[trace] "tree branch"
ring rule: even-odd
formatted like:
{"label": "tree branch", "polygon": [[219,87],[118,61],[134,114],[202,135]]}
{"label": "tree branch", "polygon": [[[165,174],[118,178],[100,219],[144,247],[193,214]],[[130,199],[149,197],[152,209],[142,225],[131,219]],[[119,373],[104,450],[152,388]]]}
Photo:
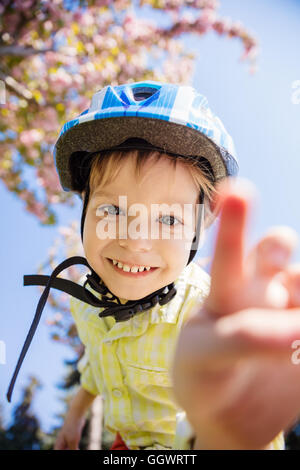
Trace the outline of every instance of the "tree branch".
{"label": "tree branch", "polygon": [[7,46],[0,46],[0,56],[8,55],[12,56],[16,56],[27,57],[31,55],[49,52],[52,51],[54,52],[56,50],[53,48],[39,50],[31,47],[25,47],[17,45],[9,45]]}
{"label": "tree branch", "polygon": [[6,86],[23,99],[35,101],[31,92],[24,87],[24,86],[17,82],[14,78],[10,76],[5,73],[0,69],[0,79],[3,80]]}

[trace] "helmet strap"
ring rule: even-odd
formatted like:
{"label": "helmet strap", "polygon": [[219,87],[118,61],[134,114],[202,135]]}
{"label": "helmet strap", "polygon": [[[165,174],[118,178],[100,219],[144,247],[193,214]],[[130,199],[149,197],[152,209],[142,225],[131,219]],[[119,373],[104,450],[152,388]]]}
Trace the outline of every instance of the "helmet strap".
{"label": "helmet strap", "polygon": [[83,207],[81,218],[81,239],[83,243],[83,237],[84,225],[86,214],[87,207],[89,199],[90,193],[90,189],[89,182],[88,180],[86,187],[84,198],[84,202]]}
{"label": "helmet strap", "polygon": [[[38,325],[51,288],[55,288],[72,296],[86,303],[95,307],[105,308],[99,313],[99,317],[113,316],[117,322],[124,321],[129,319],[138,313],[148,310],[157,304],[164,305],[174,298],[177,292],[173,282],[141,299],[134,301],[128,301],[123,306],[117,297],[112,294],[92,268],[84,257],[75,256],[65,260],[56,267],[50,276],[44,275],[24,275],[24,285],[42,285],[46,286],[39,300],[34,317],[22,349],[7,392],[7,399],[10,403],[14,386],[20,369]],[[91,270],[91,274],[86,274],[87,279],[83,286],[67,279],[57,278],[60,272],[75,264],[82,264],[86,266]],[[85,288],[87,283],[96,291],[101,294],[101,298],[96,297],[91,291]],[[113,300],[117,300],[117,305]]]}

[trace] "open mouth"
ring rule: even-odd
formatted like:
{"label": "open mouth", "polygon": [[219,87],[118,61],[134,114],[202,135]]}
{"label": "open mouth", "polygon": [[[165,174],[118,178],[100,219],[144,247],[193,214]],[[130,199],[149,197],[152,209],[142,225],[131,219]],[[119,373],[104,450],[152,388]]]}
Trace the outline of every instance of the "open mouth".
{"label": "open mouth", "polygon": [[142,277],[146,276],[160,268],[156,267],[151,267],[150,270],[143,269],[145,270],[142,271],[133,272],[131,271],[124,271],[123,268],[118,267],[118,264],[113,264],[113,262],[111,259],[107,258],[108,261],[114,270],[120,274],[129,277]]}

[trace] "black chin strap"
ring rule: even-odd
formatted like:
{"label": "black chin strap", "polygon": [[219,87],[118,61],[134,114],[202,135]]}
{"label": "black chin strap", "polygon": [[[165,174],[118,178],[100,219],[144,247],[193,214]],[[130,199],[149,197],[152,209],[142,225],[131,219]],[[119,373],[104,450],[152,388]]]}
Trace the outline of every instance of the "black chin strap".
{"label": "black chin strap", "polygon": [[[104,308],[102,312],[99,313],[99,317],[113,316],[117,322],[125,321],[137,314],[150,309],[158,303],[164,305],[174,298],[177,291],[173,282],[141,299],[134,301],[128,301],[122,305],[120,301],[105,285],[101,279],[94,270],[90,267],[88,261],[83,257],[75,256],[65,260],[56,267],[50,276],[44,275],[24,275],[24,286],[31,285],[42,285],[46,286],[39,300],[33,321],[29,330],[7,392],[7,399],[10,403],[13,390],[18,374],[39,322],[50,291],[51,287],[67,293],[80,300],[95,307]],[[57,276],[60,272],[75,264],[82,264],[86,266],[91,270],[91,274],[86,274],[87,278],[83,286],[67,279],[57,278]],[[96,292],[101,293],[101,299],[92,294],[86,287],[87,282]]]}

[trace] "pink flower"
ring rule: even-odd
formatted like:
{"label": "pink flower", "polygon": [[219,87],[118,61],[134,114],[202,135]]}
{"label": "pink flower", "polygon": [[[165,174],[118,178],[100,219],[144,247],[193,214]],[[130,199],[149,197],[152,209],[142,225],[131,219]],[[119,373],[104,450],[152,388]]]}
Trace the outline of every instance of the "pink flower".
{"label": "pink flower", "polygon": [[15,0],[14,3],[16,9],[19,10],[23,11],[27,10],[31,8],[35,2],[35,0]]}
{"label": "pink flower", "polygon": [[85,11],[78,19],[78,23],[82,26],[90,26],[94,24],[95,20],[92,14],[89,13],[91,12]]}
{"label": "pink flower", "polygon": [[49,79],[54,90],[58,93],[65,91],[67,91],[68,87],[70,87],[72,83],[72,78],[64,69],[60,68],[55,74],[50,74]]}
{"label": "pink flower", "polygon": [[240,37],[245,33],[245,29],[242,24],[243,23],[237,22],[233,24],[232,25],[228,32],[229,37]]}
{"label": "pink flower", "polygon": [[226,33],[229,31],[230,27],[230,21],[227,19],[220,19],[216,21],[215,21],[213,25],[213,28],[217,33],[222,34]]}
{"label": "pink flower", "polygon": [[45,213],[45,205],[40,202],[35,201],[31,202],[27,210],[37,216],[40,220],[44,221],[46,220]]}
{"label": "pink flower", "polygon": [[41,126],[45,132],[57,131],[58,127],[58,120],[57,113],[55,109],[51,107],[48,107],[44,110],[43,115],[43,122]]}
{"label": "pink flower", "polygon": [[153,33],[154,28],[152,23],[146,21],[141,19],[138,19],[134,14],[130,13],[125,17],[123,27],[124,25],[124,29],[128,36],[132,39],[145,37]]}
{"label": "pink flower", "polygon": [[101,48],[104,44],[104,39],[101,35],[97,34],[95,35],[94,35],[92,39],[93,41],[96,46],[96,47]]}
{"label": "pink flower", "polygon": [[39,152],[36,148],[32,147],[28,147],[27,151],[29,156],[33,159],[35,159],[39,157]]}
{"label": "pink flower", "polygon": [[62,5],[60,5],[58,4],[63,2],[59,1],[56,0],[56,2],[47,1],[45,5],[49,12],[49,15],[51,15],[51,20],[55,22],[56,21],[59,19],[63,19],[65,17],[63,16],[68,16],[68,11],[67,13],[63,10]]}
{"label": "pink flower", "polygon": [[23,73],[24,73],[20,66],[18,65],[19,66],[14,66],[11,71],[12,73],[13,78],[14,78],[19,81],[22,80],[23,80]]}
{"label": "pink flower", "polygon": [[48,20],[44,23],[44,27],[47,32],[51,31],[53,28],[53,23],[49,20]]}
{"label": "pink flower", "polygon": [[33,130],[25,131],[21,132],[20,136],[20,140],[25,146],[29,146],[35,143],[36,142],[40,142],[42,139],[44,135],[45,134],[41,131],[35,129],[31,129]]}
{"label": "pink flower", "polygon": [[44,164],[40,167],[36,169],[36,172],[39,183],[42,186],[48,191],[54,193],[58,193],[61,189],[59,181],[59,178],[53,163],[51,160],[51,165]]}
{"label": "pink flower", "polygon": [[49,198],[49,202],[53,204],[58,204],[60,201],[60,199],[58,195],[50,195]]}
{"label": "pink flower", "polygon": [[49,51],[47,52],[46,52],[44,56],[47,66],[50,67],[56,65],[56,64],[59,59],[59,55],[57,52]]}
{"label": "pink flower", "polygon": [[111,2],[110,0],[95,0],[95,6],[100,7],[109,6]]}
{"label": "pink flower", "polygon": [[19,194],[20,199],[24,200],[28,200],[31,196],[32,198],[32,193],[26,189],[22,190]]}

